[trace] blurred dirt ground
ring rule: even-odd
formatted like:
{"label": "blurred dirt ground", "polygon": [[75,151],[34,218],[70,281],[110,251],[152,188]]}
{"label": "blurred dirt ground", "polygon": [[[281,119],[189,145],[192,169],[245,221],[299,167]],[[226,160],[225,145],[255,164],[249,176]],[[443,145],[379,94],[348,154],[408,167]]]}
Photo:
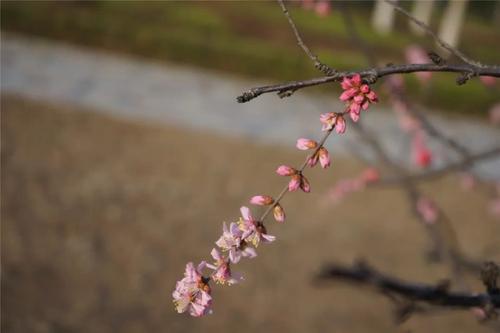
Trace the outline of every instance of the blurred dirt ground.
{"label": "blurred dirt ground", "polygon": [[[238,286],[213,288],[215,313],[205,318],[195,319],[174,313],[171,296],[175,281],[181,277],[186,262],[207,259],[221,228],[221,222],[237,219],[241,205],[256,193],[278,193],[285,181],[273,173],[277,165],[283,163],[298,164],[304,154],[293,149],[294,138],[290,138],[290,149],[256,145],[248,141],[174,128],[132,123],[68,107],[4,95],[1,102],[2,260],[2,331],[7,332],[269,332],[273,331],[296,332],[486,332],[469,312],[440,312],[435,315],[415,316],[399,327],[394,326],[389,302],[377,293],[338,282],[322,288],[312,285],[311,278],[324,261],[348,263],[362,256],[375,266],[402,278],[434,282],[448,276],[444,266],[427,263],[423,256],[428,242],[422,229],[409,213],[404,198],[398,190],[379,189],[353,195],[338,206],[325,205],[324,194],[336,180],[362,170],[356,161],[336,160],[328,171],[314,170],[310,172],[313,194],[292,194],[283,202],[289,219],[282,225],[268,223],[270,233],[279,237],[276,243],[259,247],[257,258],[234,267],[245,274],[246,281]],[[486,199],[479,193],[462,191],[452,177],[427,187],[450,216],[466,253],[473,257],[500,260],[500,223],[486,213]],[[468,279],[475,290],[482,290],[475,276]]]}

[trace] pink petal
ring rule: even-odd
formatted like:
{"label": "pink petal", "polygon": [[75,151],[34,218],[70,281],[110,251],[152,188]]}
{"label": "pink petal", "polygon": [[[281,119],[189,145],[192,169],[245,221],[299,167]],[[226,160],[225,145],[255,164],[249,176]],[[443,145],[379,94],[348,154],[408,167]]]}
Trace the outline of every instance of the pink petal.
{"label": "pink petal", "polygon": [[272,204],[273,202],[274,204],[274,200],[271,196],[265,195],[256,195],[258,196],[254,196],[250,199],[250,203],[252,204],[259,205],[263,205],[263,206]]}
{"label": "pink petal", "polygon": [[297,140],[296,147],[301,150],[304,150],[313,149],[317,147],[317,143],[316,141],[304,138],[301,138]]}
{"label": "pink petal", "polygon": [[337,118],[335,125],[335,129],[338,134],[342,134],[345,133],[346,127],[346,123],[344,117],[341,115],[340,114]]}
{"label": "pink petal", "polygon": [[278,175],[283,176],[291,176],[297,173],[297,171],[292,167],[284,165],[280,165],[276,171]]}
{"label": "pink petal", "polygon": [[328,151],[323,147],[319,149],[319,160],[321,165],[324,169],[330,166],[330,159]]}
{"label": "pink petal", "polygon": [[249,221],[253,221],[253,218],[251,212],[249,208],[245,206],[242,206],[240,209],[240,211],[244,220]]}
{"label": "pink petal", "polygon": [[300,186],[301,180],[301,176],[299,175],[293,175],[290,181],[289,180],[288,188],[290,192],[296,191]]}

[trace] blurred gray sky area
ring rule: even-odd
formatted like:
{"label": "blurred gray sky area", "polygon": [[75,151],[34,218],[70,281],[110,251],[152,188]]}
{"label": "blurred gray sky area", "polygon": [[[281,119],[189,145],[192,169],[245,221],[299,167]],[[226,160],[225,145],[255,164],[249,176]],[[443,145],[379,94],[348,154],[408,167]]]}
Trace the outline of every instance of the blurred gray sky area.
{"label": "blurred gray sky area", "polygon": [[[1,60],[1,92],[14,93],[42,99],[89,107],[120,117],[149,122],[157,122],[216,132],[236,136],[245,136],[264,143],[275,143],[292,147],[297,137],[317,137],[320,124],[317,117],[323,112],[342,110],[342,105],[334,97],[311,95],[302,91],[289,98],[281,99],[272,94],[264,95],[246,104],[237,104],[235,98],[244,91],[267,82],[245,80],[220,72],[149,62],[126,56],[121,56],[39,39],[4,35],[2,39]],[[464,144],[478,151],[500,142],[500,132],[487,124],[460,118],[450,119],[434,114],[431,118],[438,127]],[[407,137],[399,129],[396,118],[389,111],[379,107],[374,107],[364,115],[365,122],[382,140],[391,154],[403,161],[408,159],[409,142]],[[367,158],[371,158],[369,151],[361,145],[356,144],[356,135],[348,131],[347,135],[330,140],[327,144],[338,154],[347,154],[353,149]],[[477,171],[486,178],[500,178],[500,158],[480,164]],[[441,145],[433,141],[431,145],[438,153],[434,166],[438,167],[447,159],[457,157]]]}

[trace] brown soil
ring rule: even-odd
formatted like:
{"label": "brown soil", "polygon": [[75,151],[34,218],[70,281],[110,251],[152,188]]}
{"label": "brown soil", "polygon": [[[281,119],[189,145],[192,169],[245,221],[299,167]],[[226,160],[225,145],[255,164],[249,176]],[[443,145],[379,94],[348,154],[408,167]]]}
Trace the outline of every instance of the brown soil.
{"label": "brown soil", "polygon": [[[2,162],[2,329],[6,332],[269,332],[478,332],[485,331],[468,311],[452,311],[413,317],[401,326],[394,326],[389,301],[374,292],[338,282],[322,288],[312,285],[311,277],[327,261],[351,263],[354,258],[363,257],[377,267],[405,279],[435,282],[447,276],[447,269],[441,265],[427,263],[423,256],[428,242],[422,229],[409,213],[404,198],[398,190],[372,190],[354,195],[339,206],[324,205],[323,194],[336,179],[354,174],[362,166],[352,161],[336,159],[329,171],[314,170],[310,172],[313,194],[292,194],[283,202],[289,218],[282,226],[269,222],[269,231],[279,238],[274,244],[258,247],[259,256],[233,268],[244,273],[247,281],[236,287],[214,287],[215,313],[205,318],[195,319],[174,313],[171,296],[176,279],[181,278],[185,262],[206,259],[221,229],[221,222],[236,219],[240,206],[256,193],[277,193],[285,181],[273,173],[279,163],[299,163],[302,153],[273,146],[259,146],[244,140],[173,128],[130,123],[87,111],[3,95],[1,128]],[[479,193],[464,193],[451,177],[427,187],[446,210],[457,230],[459,239],[469,256],[499,260],[500,224],[485,212],[486,199]],[[468,279],[475,290],[483,290],[474,276]]]}

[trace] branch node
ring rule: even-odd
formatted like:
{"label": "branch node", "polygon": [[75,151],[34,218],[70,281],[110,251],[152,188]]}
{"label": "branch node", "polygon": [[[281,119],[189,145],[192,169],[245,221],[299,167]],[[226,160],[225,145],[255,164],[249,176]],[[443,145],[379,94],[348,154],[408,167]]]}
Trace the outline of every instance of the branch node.
{"label": "branch node", "polygon": [[482,281],[486,288],[488,293],[492,295],[495,294],[500,294],[500,290],[498,287],[497,283],[500,276],[500,267],[493,262],[486,262],[483,266],[481,273],[481,277]]}
{"label": "branch node", "polygon": [[321,63],[318,59],[315,63],[315,68],[327,76],[332,76],[336,74],[337,72],[338,71],[334,69],[323,63]]}
{"label": "branch node", "polygon": [[428,54],[431,61],[435,64],[441,66],[446,64],[446,61],[439,55],[433,51],[428,52]]}
{"label": "branch node", "polygon": [[463,73],[457,77],[456,82],[458,85],[462,85],[464,84],[475,75],[474,74],[473,72],[465,72]]}
{"label": "branch node", "polygon": [[281,98],[291,97],[290,96],[297,90],[293,89],[288,89],[290,90],[282,90],[278,91],[277,95]]}
{"label": "branch node", "polygon": [[240,103],[244,103],[249,101],[257,97],[262,93],[258,92],[253,91],[255,90],[250,90],[246,92],[245,92],[241,95],[237,97],[237,102]]}

